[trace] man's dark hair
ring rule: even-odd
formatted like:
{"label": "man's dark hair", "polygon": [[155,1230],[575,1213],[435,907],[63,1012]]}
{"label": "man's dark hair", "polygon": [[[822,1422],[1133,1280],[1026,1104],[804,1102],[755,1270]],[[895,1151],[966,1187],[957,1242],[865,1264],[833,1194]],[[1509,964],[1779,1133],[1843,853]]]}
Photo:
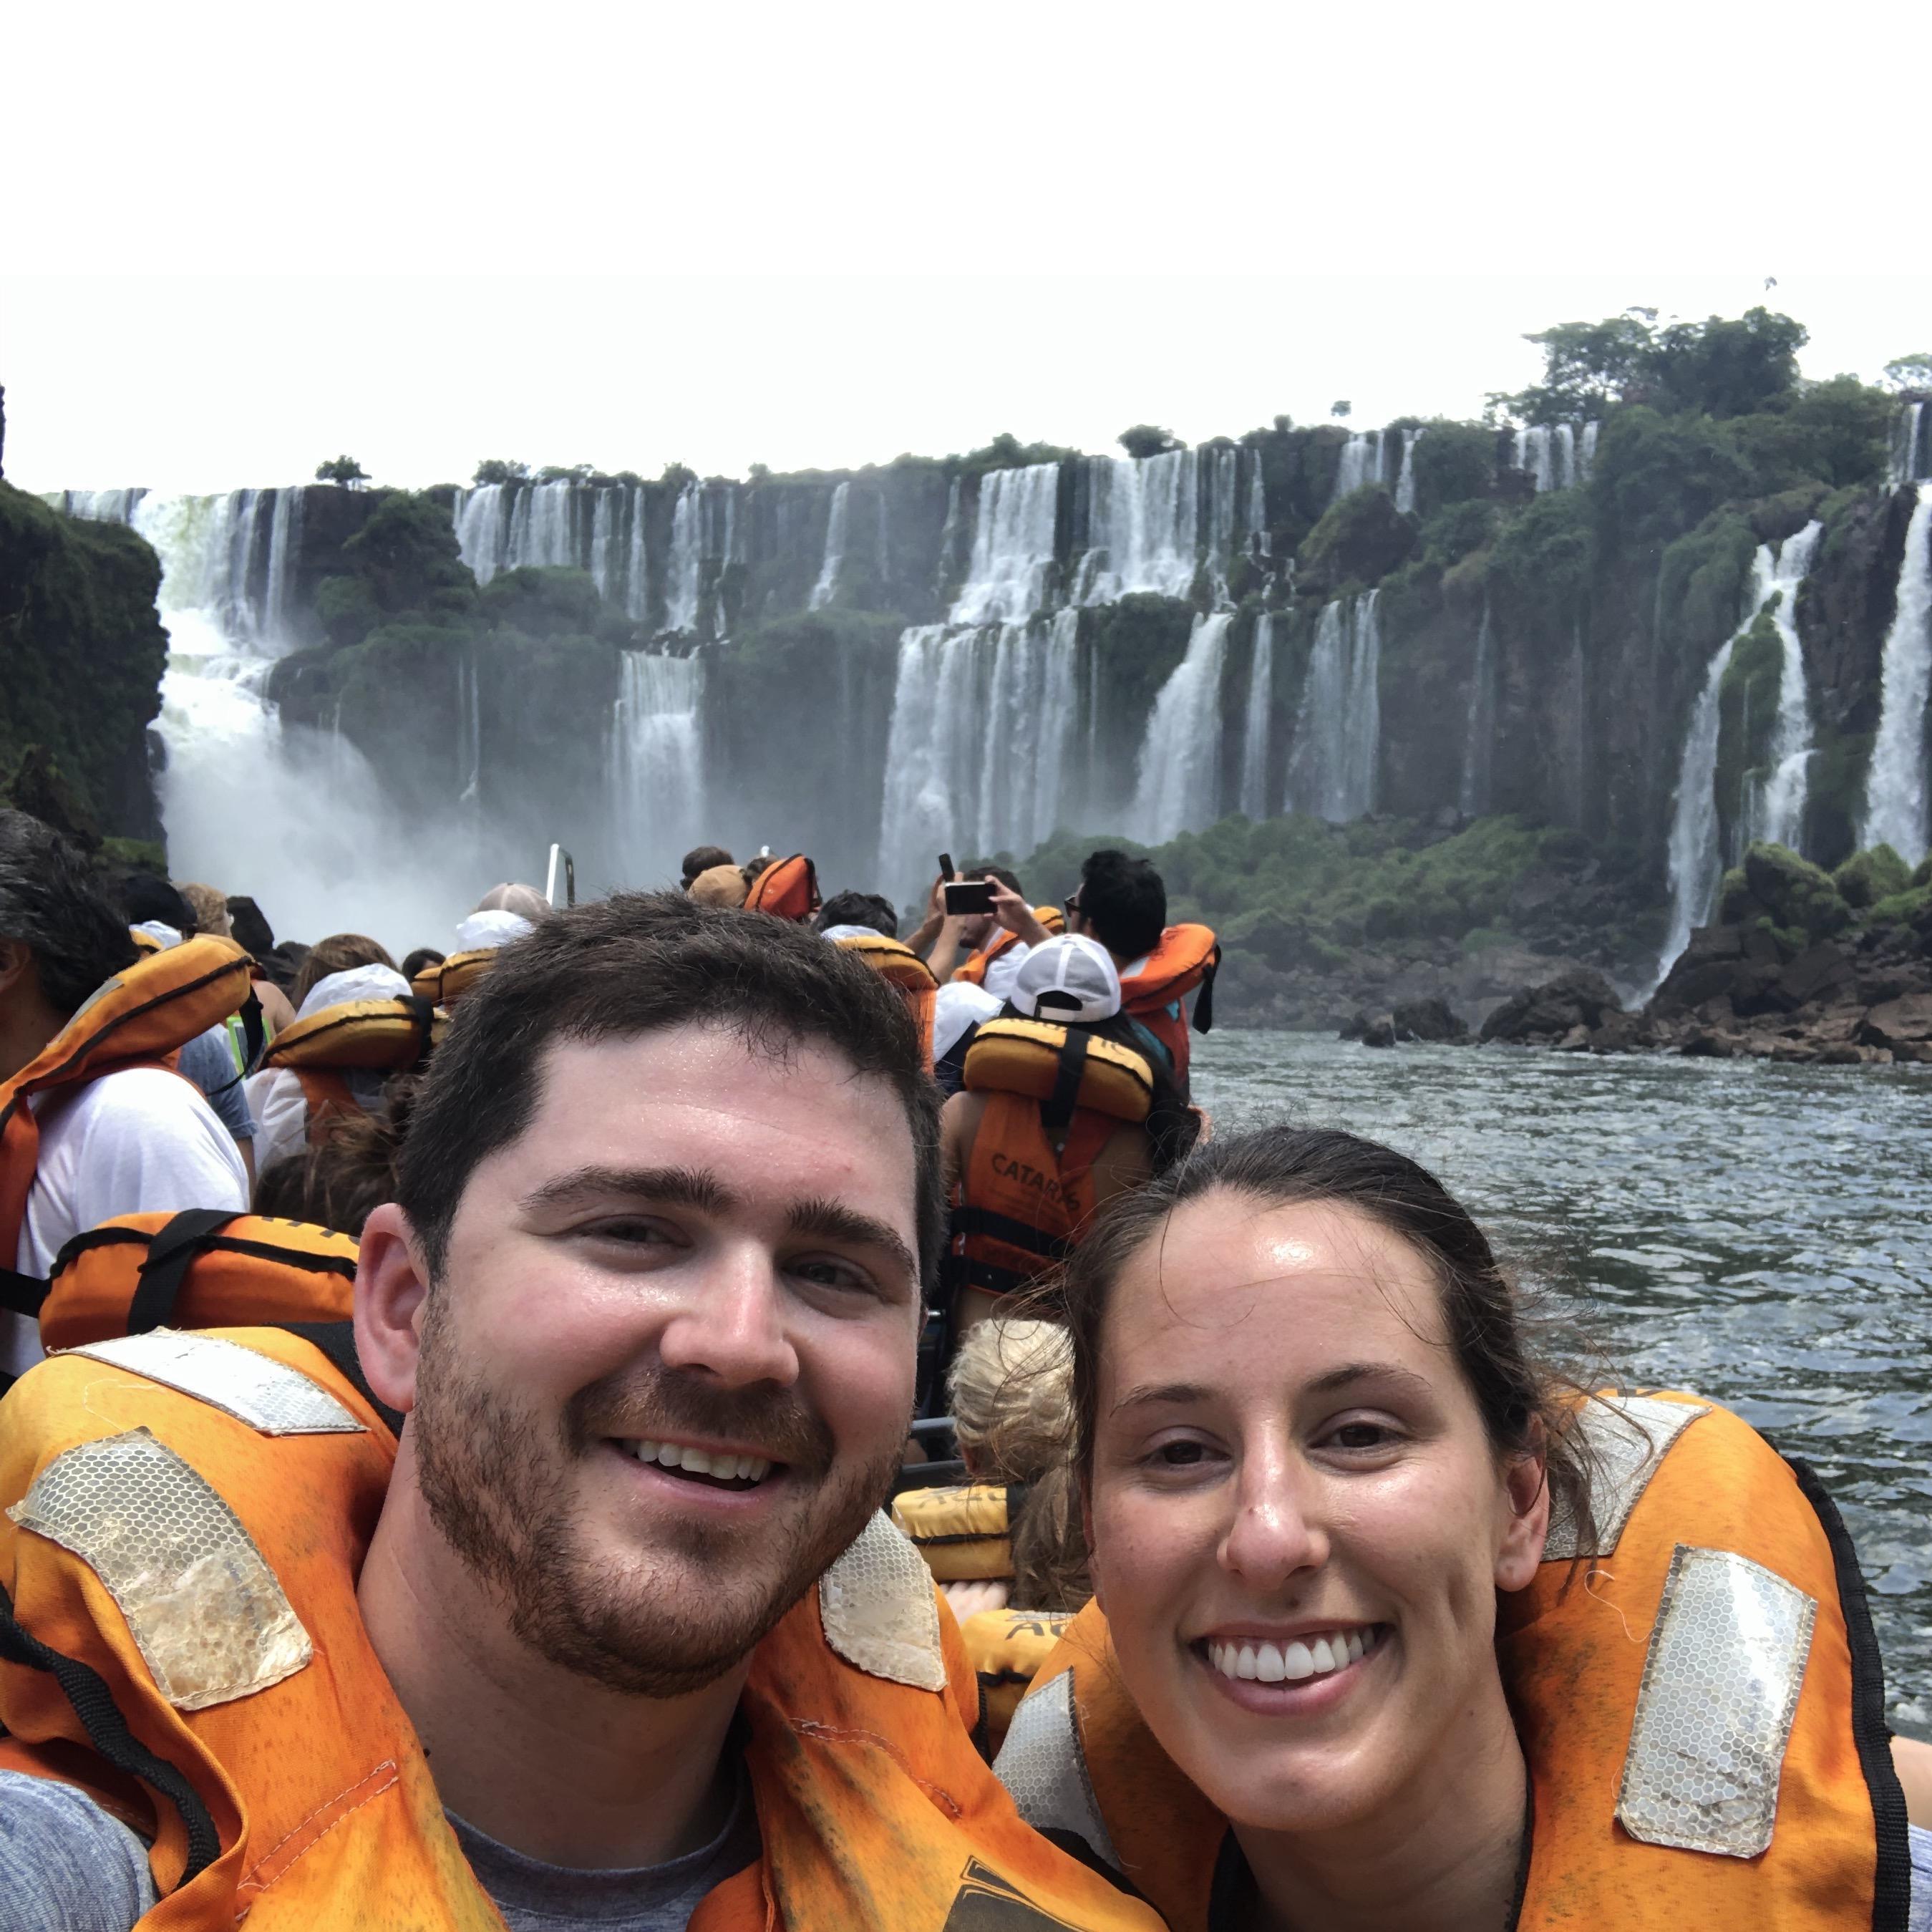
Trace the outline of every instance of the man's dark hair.
{"label": "man's dark hair", "polygon": [[419,947],[410,952],[403,960],[398,970],[404,978],[412,980],[428,966],[442,964],[446,956],[444,952],[430,947]]}
{"label": "man's dark hair", "polygon": [[682,886],[687,890],[700,873],[719,866],[730,866],[735,862],[730,853],[718,845],[701,845],[686,853],[682,862]]}
{"label": "man's dark hair", "polygon": [[0,809],[0,936],[23,943],[32,953],[40,992],[50,1005],[64,1018],[70,1016],[103,982],[134,964],[138,955],[126,920],[96,888],[78,850],[43,822],[17,810]]}
{"label": "man's dark hair", "polygon": [[191,906],[183,895],[170,881],[152,874],[134,874],[123,883],[121,895],[123,910],[129,924],[159,922],[175,929],[184,939],[196,935],[197,922]]}
{"label": "man's dark hair", "polygon": [[879,895],[851,890],[836,896],[824,903],[813,922],[814,930],[821,933],[834,926],[867,926],[889,938],[898,938],[898,920],[891,903]]}
{"label": "man's dark hair", "polygon": [[252,896],[230,896],[226,902],[230,918],[232,937],[258,961],[274,949],[276,943],[272,927]]}
{"label": "man's dark hair", "polygon": [[1018,878],[1011,869],[983,862],[975,861],[965,866],[959,875],[963,880],[994,879],[1022,898],[1025,896],[1024,889]]}
{"label": "man's dark hair", "polygon": [[1106,848],[1092,853],[1083,863],[1077,909],[1091,923],[1095,937],[1119,960],[1134,961],[1152,952],[1159,943],[1167,922],[1166,886],[1157,869],[1147,860],[1134,858],[1117,849]]}
{"label": "man's dark hair", "polygon": [[626,894],[562,910],[500,953],[491,971],[462,1000],[418,1088],[400,1162],[396,1196],[421,1239],[432,1279],[441,1274],[457,1208],[476,1167],[526,1131],[538,1106],[542,1056],[554,1041],[615,1041],[696,1022],[731,1029],[753,1052],[782,1055],[800,1042],[831,1048],[861,1074],[888,1082],[903,1105],[916,1153],[917,1244],[923,1291],[934,1286],[946,1214],[938,1132],[940,1097],[905,1002],[884,978],[802,925],[704,906],[677,893]]}

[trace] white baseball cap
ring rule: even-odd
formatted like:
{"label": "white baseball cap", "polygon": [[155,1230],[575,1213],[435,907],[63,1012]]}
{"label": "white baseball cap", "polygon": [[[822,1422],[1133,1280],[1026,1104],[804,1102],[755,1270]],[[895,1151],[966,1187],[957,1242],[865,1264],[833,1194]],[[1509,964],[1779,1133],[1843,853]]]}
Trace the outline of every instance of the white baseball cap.
{"label": "white baseball cap", "polygon": [[1022,1014],[1045,1021],[1093,1023],[1113,1017],[1120,1010],[1121,992],[1119,974],[1111,956],[1099,942],[1086,935],[1062,934],[1034,948],[1019,968],[1010,994],[1010,1003]]}

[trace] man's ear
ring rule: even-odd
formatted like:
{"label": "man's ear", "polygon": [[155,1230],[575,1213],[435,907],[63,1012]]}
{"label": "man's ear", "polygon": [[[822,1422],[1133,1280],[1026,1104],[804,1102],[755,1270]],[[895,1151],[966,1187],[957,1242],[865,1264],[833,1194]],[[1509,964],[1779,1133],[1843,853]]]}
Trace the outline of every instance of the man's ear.
{"label": "man's ear", "polygon": [[17,983],[34,980],[33,952],[22,940],[10,938],[0,938],[0,994],[3,994]]}
{"label": "man's ear", "polygon": [[373,1392],[390,1408],[405,1413],[412,1408],[428,1286],[428,1273],[415,1231],[402,1208],[389,1202],[372,1210],[362,1232],[354,1298],[356,1343],[362,1368]]}

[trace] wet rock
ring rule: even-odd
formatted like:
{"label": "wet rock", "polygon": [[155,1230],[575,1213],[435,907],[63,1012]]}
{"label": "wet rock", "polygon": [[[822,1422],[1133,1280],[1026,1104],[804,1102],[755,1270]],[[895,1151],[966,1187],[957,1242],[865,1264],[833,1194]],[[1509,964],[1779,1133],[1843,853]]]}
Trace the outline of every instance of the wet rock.
{"label": "wet rock", "polygon": [[1586,1036],[1600,1024],[1606,1013],[1621,1012],[1621,1005],[1613,988],[1600,972],[1578,968],[1534,988],[1525,987],[1494,1010],[1484,1022],[1480,1038],[1485,1042],[1499,1041],[1516,1044],[1548,1046],[1560,1042],[1580,1027]]}
{"label": "wet rock", "polygon": [[1861,1043],[1874,1047],[1894,1048],[1910,1046],[1916,1049],[1921,1042],[1932,1041],[1932,993],[1916,993],[1895,998],[1875,1006],[1866,1013],[1859,1037]]}
{"label": "wet rock", "polygon": [[1827,940],[1810,946],[1784,968],[1774,988],[1778,1000],[1789,1011],[1812,1004],[1830,1004],[1840,997],[1850,998],[1852,993],[1854,976],[1852,957],[1836,942]]}
{"label": "wet rock", "polygon": [[1361,1044],[1371,1048],[1393,1048],[1396,1043],[1396,1032],[1393,1018],[1384,1015],[1367,1022],[1360,1036]]}
{"label": "wet rock", "polygon": [[1403,1002],[1395,1006],[1391,1018],[1394,1029],[1399,1038],[1419,1042],[1461,1043],[1468,1039],[1468,1028],[1444,998],[1436,996]]}

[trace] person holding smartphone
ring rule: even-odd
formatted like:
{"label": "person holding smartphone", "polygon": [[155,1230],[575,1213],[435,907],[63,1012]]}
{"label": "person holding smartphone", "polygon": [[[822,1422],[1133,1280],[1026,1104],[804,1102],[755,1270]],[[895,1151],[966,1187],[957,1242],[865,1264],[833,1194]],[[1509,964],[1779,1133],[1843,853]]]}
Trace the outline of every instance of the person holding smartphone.
{"label": "person holding smartphone", "polygon": [[[1051,936],[1040,923],[1015,874],[1003,868],[977,865],[958,877],[942,874],[929,897],[927,924],[934,934],[927,963],[941,983],[952,980],[977,985],[997,1000],[1008,999],[1020,970],[1033,946]],[[924,926],[913,944],[926,933]]]}

